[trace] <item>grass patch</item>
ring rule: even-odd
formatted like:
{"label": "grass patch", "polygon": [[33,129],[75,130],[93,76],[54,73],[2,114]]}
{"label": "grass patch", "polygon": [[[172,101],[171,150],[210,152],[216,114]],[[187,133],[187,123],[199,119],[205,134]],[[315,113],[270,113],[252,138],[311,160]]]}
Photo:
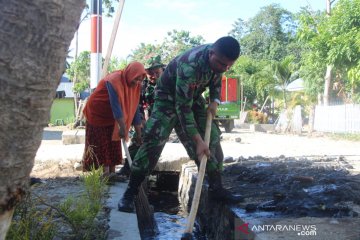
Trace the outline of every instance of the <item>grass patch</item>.
{"label": "grass patch", "polygon": [[344,134],[340,133],[333,133],[331,134],[327,134],[328,137],[335,140],[343,140],[356,141],[360,141],[360,134],[342,133]]}
{"label": "grass patch", "polygon": [[59,207],[60,213],[63,214],[66,221],[71,227],[75,235],[75,239],[105,239],[105,236],[99,235],[98,227],[96,223],[95,218],[102,208],[103,202],[107,187],[106,188],[107,179],[102,177],[103,175],[103,170],[104,169],[100,168],[96,170],[93,167],[90,172],[82,177],[85,189],[85,193],[78,198],[68,197]]}
{"label": "grass patch", "polygon": [[39,201],[34,201],[28,194],[22,203],[18,205],[15,211],[12,223],[6,237],[7,240],[26,240],[30,239],[39,240],[50,240],[54,238],[57,232],[55,223],[53,221],[53,214],[51,208],[49,207],[40,210],[36,207],[40,204]]}

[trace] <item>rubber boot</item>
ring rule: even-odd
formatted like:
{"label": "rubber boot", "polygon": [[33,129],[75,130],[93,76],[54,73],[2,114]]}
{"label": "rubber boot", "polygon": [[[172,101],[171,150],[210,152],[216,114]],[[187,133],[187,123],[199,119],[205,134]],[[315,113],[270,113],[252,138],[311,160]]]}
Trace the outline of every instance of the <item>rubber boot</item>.
{"label": "rubber boot", "polygon": [[222,182],[222,177],[220,173],[218,172],[215,172],[208,174],[209,186],[209,195],[212,199],[216,201],[220,201],[230,203],[237,203],[243,201],[243,197],[240,195],[235,195],[223,187]]}
{"label": "rubber boot", "polygon": [[137,194],[138,194],[139,188],[145,177],[144,175],[138,175],[130,174],[130,180],[126,190],[121,199],[119,200],[118,205],[118,210],[124,212],[134,212],[134,199]]}
{"label": "rubber boot", "polygon": [[123,167],[121,168],[119,172],[116,173],[117,175],[124,176],[127,178],[129,178],[131,170],[130,169],[129,163],[127,159],[128,158],[125,158],[125,162]]}

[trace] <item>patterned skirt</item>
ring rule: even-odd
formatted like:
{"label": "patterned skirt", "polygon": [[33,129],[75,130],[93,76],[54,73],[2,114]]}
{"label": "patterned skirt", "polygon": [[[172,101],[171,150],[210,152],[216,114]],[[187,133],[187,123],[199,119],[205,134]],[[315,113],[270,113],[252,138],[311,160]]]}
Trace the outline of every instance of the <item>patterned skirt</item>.
{"label": "patterned skirt", "polygon": [[121,164],[122,158],[121,141],[112,141],[112,135],[114,126],[107,126],[103,127],[93,126],[86,122],[86,127],[85,148],[83,158],[83,171],[90,171],[92,167],[98,168],[100,166],[106,166],[110,167]]}

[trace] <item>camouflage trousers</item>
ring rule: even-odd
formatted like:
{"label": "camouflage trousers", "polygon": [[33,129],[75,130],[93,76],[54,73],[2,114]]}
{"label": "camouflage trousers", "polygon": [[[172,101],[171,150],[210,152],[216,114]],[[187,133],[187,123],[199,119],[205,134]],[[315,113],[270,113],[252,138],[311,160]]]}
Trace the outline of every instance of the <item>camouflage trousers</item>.
{"label": "camouflage trousers", "polygon": [[[143,143],[137,151],[131,168],[132,173],[136,175],[148,175],[155,167],[172,130],[174,129],[185,148],[190,158],[194,160],[199,167],[199,162],[197,158],[196,149],[196,145],[190,137],[185,134],[180,125],[173,102],[165,100],[156,100],[154,106],[152,113],[145,126],[144,133]],[[215,122],[212,123],[209,148],[211,153],[210,159],[207,161],[206,172],[218,172],[222,171],[223,163],[223,155],[220,143],[220,137],[221,131]],[[204,138],[205,133],[206,121],[207,116],[205,102],[202,98],[194,103],[192,109],[194,114],[194,118],[200,135]]]}

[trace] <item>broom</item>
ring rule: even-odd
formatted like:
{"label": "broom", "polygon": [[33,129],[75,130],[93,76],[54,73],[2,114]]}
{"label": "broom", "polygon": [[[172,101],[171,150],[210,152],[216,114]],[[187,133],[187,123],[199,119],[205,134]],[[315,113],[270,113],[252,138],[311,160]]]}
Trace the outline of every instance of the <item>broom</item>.
{"label": "broom", "polygon": [[[201,192],[203,180],[205,173],[206,166],[207,162],[207,157],[208,156],[204,155],[201,160],[197,179],[196,183],[195,190],[192,202],[191,209],[188,219],[187,223],[186,228],[181,238],[182,240],[191,239],[192,239],[192,235],[193,227],[198,208]],[[209,145],[212,120],[212,114],[208,112],[207,117],[205,135],[205,136],[204,140],[208,147]]]}
{"label": "broom", "polygon": [[[135,198],[135,204],[136,212],[138,219],[138,226],[144,235],[149,236],[153,236],[157,234],[158,232],[158,228],[156,222],[154,218],[154,214],[153,209],[149,203],[146,193],[144,189],[144,188],[147,189],[147,181],[143,181],[139,188],[139,190],[138,194]],[[132,164],[132,160],[126,143],[124,139],[122,139],[123,148],[124,148],[129,165],[130,167]]]}

